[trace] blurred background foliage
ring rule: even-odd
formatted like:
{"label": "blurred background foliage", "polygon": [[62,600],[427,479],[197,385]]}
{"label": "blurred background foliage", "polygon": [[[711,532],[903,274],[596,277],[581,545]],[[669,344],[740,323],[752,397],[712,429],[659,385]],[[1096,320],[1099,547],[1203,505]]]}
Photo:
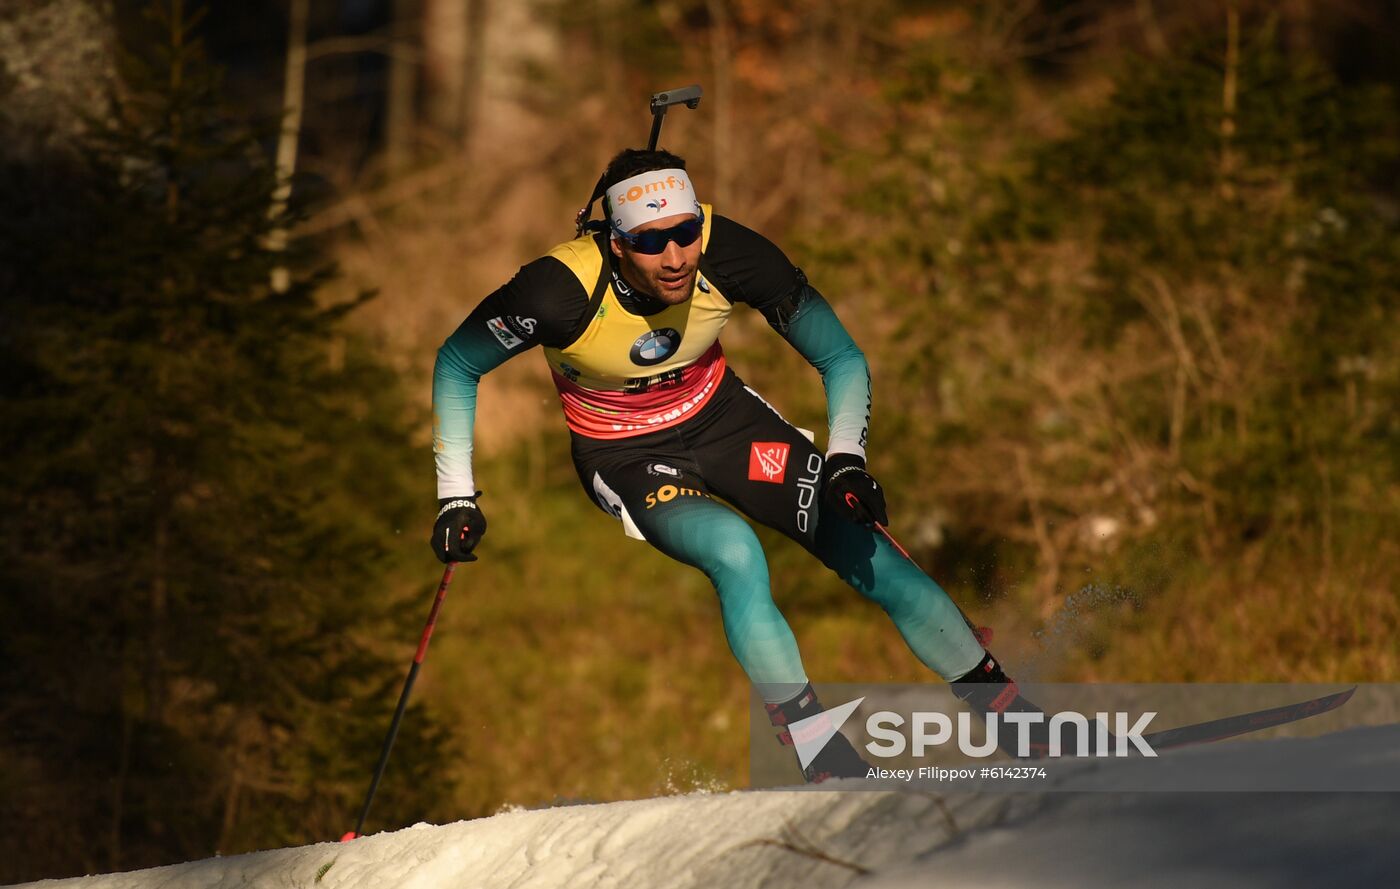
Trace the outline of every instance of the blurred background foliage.
{"label": "blurred background foliage", "polygon": [[[700,109],[670,114],[661,144],[686,156],[705,200],[776,241],[830,299],[867,354],[875,377],[871,464],[891,493],[893,530],[962,605],[998,628],[996,649],[1020,677],[1064,681],[1395,681],[1400,672],[1400,453],[1398,105],[1400,14],[1392,5],[1125,0],[794,0],[530,0],[257,0],[241,3],[32,0],[0,14],[0,127],[5,133],[0,281],[5,306],[0,599],[0,880],[69,875],[333,838],[352,826],[439,570],[424,546],[434,507],[427,404],[434,350],[476,302],[526,261],[572,234],[572,217],[609,155],[645,140],[651,92],[696,81],[706,88]],[[479,561],[460,570],[368,828],[486,815],[505,806],[622,798],[744,784],[747,693],[705,578],[628,539],[580,491],[543,361],[511,361],[483,383],[477,471],[492,524]],[[885,618],[789,542],[763,531],[778,598],[816,681],[929,681]],[[751,313],[738,313],[724,336],[735,369],[797,424],[826,428],[819,378]],[[289,206],[276,190],[294,166]]]}

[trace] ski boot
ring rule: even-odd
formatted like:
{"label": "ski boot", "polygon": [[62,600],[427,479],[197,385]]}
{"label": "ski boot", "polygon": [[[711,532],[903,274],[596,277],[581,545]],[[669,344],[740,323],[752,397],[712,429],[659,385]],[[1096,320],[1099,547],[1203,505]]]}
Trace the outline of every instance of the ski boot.
{"label": "ski boot", "polygon": [[[821,783],[831,778],[866,778],[871,767],[857,752],[846,737],[837,730],[817,755],[802,771],[807,783]],[[770,722],[781,730],[777,737],[778,742],[785,746],[793,746],[796,753],[794,740],[788,726],[825,712],[809,682],[797,696],[783,703],[765,703]],[[810,736],[827,728],[824,719],[802,726],[801,732]]]}
{"label": "ski boot", "polygon": [[[955,696],[969,705],[973,711],[984,715],[1014,713],[1044,713],[1039,707],[1022,696],[1016,683],[1006,675],[996,660],[988,653],[972,671],[950,683]],[[1019,754],[1017,742],[1019,731],[999,719],[997,738],[998,747],[1013,758],[1040,759],[1049,755],[1049,725],[1045,719],[1029,725],[1029,753],[1024,758]],[[1064,727],[1061,740],[1062,750],[1069,756],[1078,750],[1078,734],[1076,728],[1071,725]]]}

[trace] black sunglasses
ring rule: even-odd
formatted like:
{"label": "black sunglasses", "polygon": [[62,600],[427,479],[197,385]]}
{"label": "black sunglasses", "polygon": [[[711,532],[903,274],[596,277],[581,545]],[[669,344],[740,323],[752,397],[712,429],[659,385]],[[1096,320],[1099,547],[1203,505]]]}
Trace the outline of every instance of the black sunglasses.
{"label": "black sunglasses", "polygon": [[618,237],[626,242],[631,250],[644,254],[653,255],[662,253],[669,242],[674,241],[678,246],[683,248],[688,246],[701,236],[704,223],[703,210],[697,217],[666,229],[653,229],[634,234],[618,231]]}

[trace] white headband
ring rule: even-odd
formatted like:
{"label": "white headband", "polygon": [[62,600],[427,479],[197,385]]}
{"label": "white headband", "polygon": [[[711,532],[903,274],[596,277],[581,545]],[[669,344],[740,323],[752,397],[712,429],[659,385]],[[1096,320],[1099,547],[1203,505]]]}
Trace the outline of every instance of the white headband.
{"label": "white headband", "polygon": [[653,220],[686,213],[701,216],[701,209],[690,180],[684,170],[674,168],[640,173],[613,186],[606,191],[605,212],[609,219],[613,239],[619,239],[619,232],[628,232],[640,225]]}

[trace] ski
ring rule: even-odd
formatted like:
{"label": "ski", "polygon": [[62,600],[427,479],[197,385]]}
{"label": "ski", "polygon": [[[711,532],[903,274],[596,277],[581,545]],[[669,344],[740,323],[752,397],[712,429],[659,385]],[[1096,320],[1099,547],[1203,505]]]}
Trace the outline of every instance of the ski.
{"label": "ski", "polygon": [[1161,731],[1143,736],[1143,741],[1156,751],[1217,741],[1293,722],[1338,709],[1350,700],[1356,690],[1354,686],[1347,690],[1292,704],[1222,718]]}

